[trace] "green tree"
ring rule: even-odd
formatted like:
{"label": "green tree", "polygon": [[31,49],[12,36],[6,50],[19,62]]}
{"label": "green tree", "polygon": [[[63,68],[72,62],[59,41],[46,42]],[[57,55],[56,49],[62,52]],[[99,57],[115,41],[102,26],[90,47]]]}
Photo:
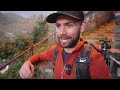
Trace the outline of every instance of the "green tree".
{"label": "green tree", "polygon": [[16,47],[17,49],[21,51],[22,50],[28,49],[27,48],[30,46],[31,40],[32,42],[31,38],[27,38],[22,36],[18,36],[15,41]]}
{"label": "green tree", "polygon": [[46,36],[48,32],[48,26],[46,20],[39,20],[36,24],[35,28],[34,26],[33,37],[33,42],[34,44],[41,40],[45,37],[46,37]]}

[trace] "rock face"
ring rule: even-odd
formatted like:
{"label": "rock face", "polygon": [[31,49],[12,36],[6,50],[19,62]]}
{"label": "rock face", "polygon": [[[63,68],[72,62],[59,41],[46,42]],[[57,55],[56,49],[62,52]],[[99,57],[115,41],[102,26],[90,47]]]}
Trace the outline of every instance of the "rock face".
{"label": "rock face", "polygon": [[[9,68],[9,65],[8,65],[5,67],[1,70],[0,69],[0,74],[2,74],[6,72]],[[0,68],[6,64],[7,62],[4,58],[0,63]]]}
{"label": "rock face", "polygon": [[51,62],[46,62],[48,63],[40,63],[39,68],[39,69],[41,73],[39,77],[41,79],[54,79],[54,77],[53,66]]}
{"label": "rock face", "polygon": [[[111,62],[110,67],[111,74],[114,79],[120,79],[120,65],[119,65],[115,62],[112,60],[110,60],[110,64]],[[114,53],[114,56],[112,55],[116,60],[120,62],[120,54],[118,53]]]}
{"label": "rock face", "polygon": [[114,14],[110,11],[90,11],[86,13],[85,14],[85,19],[87,24],[86,25],[85,31],[86,30],[87,31],[92,30],[98,25],[99,25],[104,22],[114,18]]}
{"label": "rock face", "polygon": [[115,16],[116,26],[115,33],[113,34],[115,34],[114,47],[117,48],[118,48],[118,45],[120,48],[120,12],[118,13],[116,13]]}

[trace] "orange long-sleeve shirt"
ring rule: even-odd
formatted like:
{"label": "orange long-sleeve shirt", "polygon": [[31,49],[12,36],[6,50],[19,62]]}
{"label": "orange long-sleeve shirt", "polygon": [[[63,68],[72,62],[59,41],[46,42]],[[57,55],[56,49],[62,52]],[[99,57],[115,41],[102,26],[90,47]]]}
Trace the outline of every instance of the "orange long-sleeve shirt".
{"label": "orange long-sleeve shirt", "polygon": [[[83,39],[80,39],[80,42],[77,48],[71,53],[70,54],[68,58],[67,59],[66,63],[64,63],[63,58],[63,48],[58,44],[49,49],[45,51],[34,55],[28,59],[30,62],[34,64],[37,63],[45,61],[51,61],[52,63],[53,59],[53,55],[56,48],[58,48],[59,51],[56,62],[54,69],[54,78],[57,79],[75,79],[76,73],[76,64],[74,58],[79,55],[79,54],[82,50],[84,47],[84,43]],[[103,56],[95,50],[93,50],[91,54],[91,58],[92,60],[90,64],[90,71],[91,79],[111,79],[112,77],[110,75],[110,71],[104,60]],[[68,64],[72,65],[71,73],[70,75],[66,74],[64,67],[67,63]]]}

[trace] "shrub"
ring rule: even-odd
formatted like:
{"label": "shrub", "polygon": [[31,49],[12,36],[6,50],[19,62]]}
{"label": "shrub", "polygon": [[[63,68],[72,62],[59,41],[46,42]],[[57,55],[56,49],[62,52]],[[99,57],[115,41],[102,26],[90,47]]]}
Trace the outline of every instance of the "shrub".
{"label": "shrub", "polygon": [[45,37],[46,37],[48,30],[47,31],[48,27],[47,22],[44,20],[40,20],[42,21],[37,22],[35,28],[34,26],[33,37],[33,43],[36,43],[41,40]]}

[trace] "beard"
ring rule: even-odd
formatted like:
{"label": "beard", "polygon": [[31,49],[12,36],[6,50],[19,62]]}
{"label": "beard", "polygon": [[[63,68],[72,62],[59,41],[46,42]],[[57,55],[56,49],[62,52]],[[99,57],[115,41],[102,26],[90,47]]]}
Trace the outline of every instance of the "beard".
{"label": "beard", "polygon": [[62,35],[58,37],[60,44],[63,48],[72,48],[76,46],[78,41],[80,37],[80,31],[79,31],[76,36],[76,37],[69,36],[65,35]]}

